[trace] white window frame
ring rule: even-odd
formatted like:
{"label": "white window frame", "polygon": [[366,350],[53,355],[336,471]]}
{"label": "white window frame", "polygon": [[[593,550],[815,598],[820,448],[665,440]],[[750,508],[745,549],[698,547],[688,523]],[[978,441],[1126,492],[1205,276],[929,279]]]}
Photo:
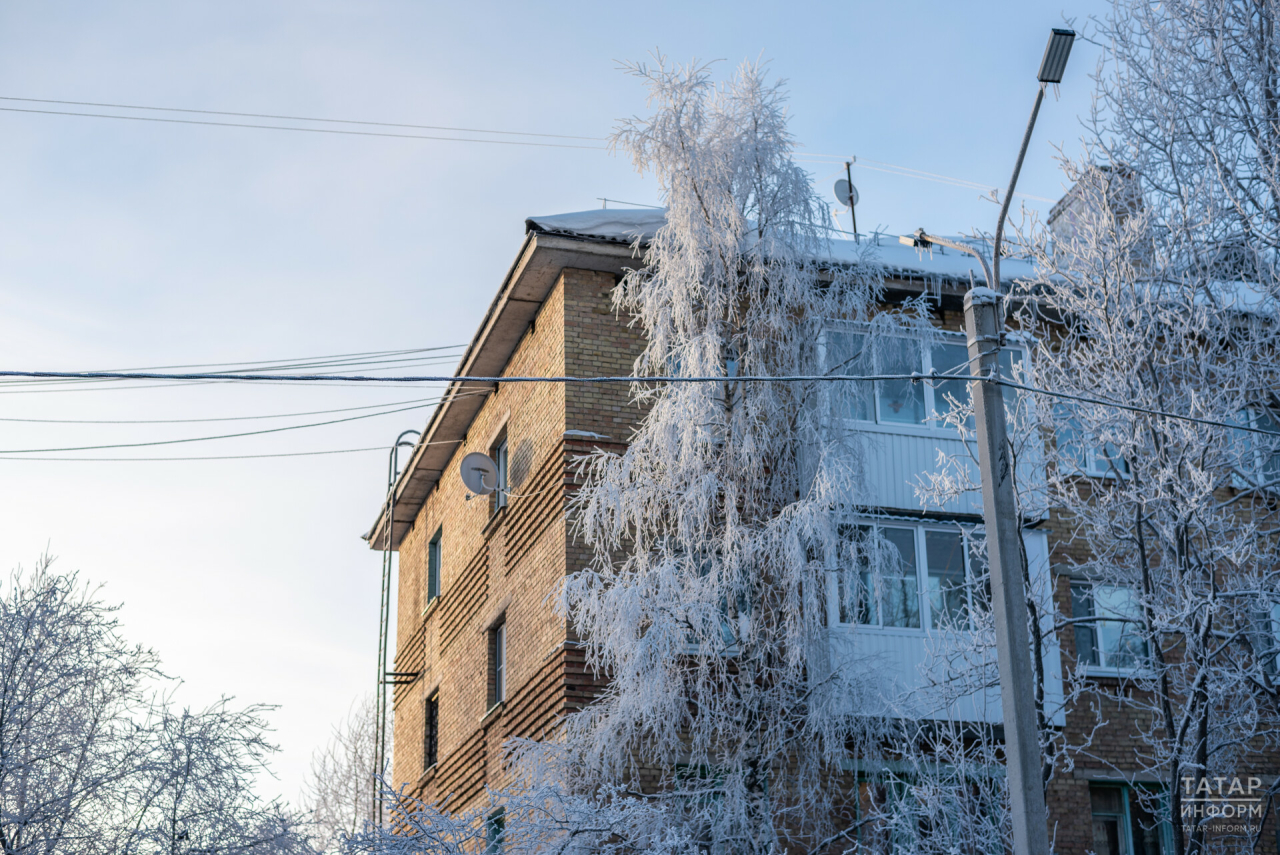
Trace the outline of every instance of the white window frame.
{"label": "white window frame", "polygon": [[[972,593],[976,583],[970,558],[975,538],[983,532],[983,526],[954,523],[923,523],[911,521],[880,518],[864,518],[853,521],[853,525],[886,528],[912,529],[915,548],[915,573],[920,623],[920,627],[900,627],[857,622],[857,604],[851,621],[841,621],[839,576],[841,571],[827,571],[827,614],[829,627],[844,627],[887,634],[922,636],[940,629],[933,626],[932,601],[930,596],[926,539],[927,532],[942,532],[961,535],[965,561],[965,585],[967,593],[966,609],[973,609]],[[878,620],[882,617],[877,609]]]}
{"label": "white window frame", "polygon": [[[1142,664],[1119,666],[1106,662],[1105,649],[1099,642],[1099,624],[1104,622],[1119,623],[1118,619],[1098,615],[1096,591],[1100,588],[1115,590],[1127,590],[1134,601],[1137,597],[1137,592],[1130,587],[1076,578],[1071,580],[1070,586],[1071,590],[1073,628],[1083,625],[1089,625],[1094,634],[1093,648],[1098,654],[1098,663],[1084,662],[1087,675],[1119,677],[1130,676],[1148,671],[1147,666]],[[1075,614],[1076,588],[1090,588],[1090,607],[1093,612],[1088,622],[1079,619]],[[1076,661],[1081,662],[1080,652],[1077,646]],[[1143,657],[1150,657],[1151,653],[1149,647]]]}
{"label": "white window frame", "polygon": [[[873,419],[858,419],[846,417],[842,420],[858,425],[859,429],[890,433],[955,437],[960,432],[947,426],[943,418],[944,413],[939,405],[945,402],[935,382],[923,381],[925,420],[919,423],[884,421],[880,415],[880,398],[875,383],[869,384]],[[866,324],[832,322],[824,329],[819,341],[820,363],[826,365],[827,334],[834,331],[866,335],[870,332]],[[933,347],[922,348],[918,339],[906,334],[888,334],[895,338],[899,338],[922,350],[921,372],[928,375],[933,369]],[[960,345],[967,352],[967,339],[965,333],[935,329],[936,344]],[[1024,366],[1029,362],[1029,350],[1019,343],[1002,346],[1000,351],[1014,353]],[[968,423],[972,429],[972,416]]]}
{"label": "white window frame", "polygon": [[[1120,455],[1117,460],[1124,466],[1112,466],[1110,461],[1114,459],[1107,455],[1107,449],[1090,438],[1081,424],[1077,423],[1071,430],[1079,435],[1078,442],[1083,460],[1076,459],[1076,472],[1088,477],[1101,478],[1119,478],[1127,480],[1130,476],[1128,462]],[[1055,426],[1055,440],[1060,450],[1064,441],[1062,431]],[[1072,409],[1071,404],[1059,404],[1063,411]]]}

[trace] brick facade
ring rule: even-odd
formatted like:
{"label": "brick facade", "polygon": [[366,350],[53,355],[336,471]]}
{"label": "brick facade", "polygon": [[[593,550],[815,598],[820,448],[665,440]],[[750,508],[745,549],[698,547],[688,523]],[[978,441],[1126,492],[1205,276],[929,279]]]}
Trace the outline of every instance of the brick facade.
{"label": "brick facade", "polygon": [[[548,597],[565,574],[583,566],[589,556],[571,537],[564,506],[574,486],[574,458],[597,447],[622,449],[639,415],[625,384],[497,384],[466,428],[437,483],[430,489],[399,544],[396,671],[417,673],[415,681],[394,688],[394,784],[427,801],[449,796],[454,810],[474,806],[486,787],[504,784],[502,744],[511,737],[539,737],[563,715],[586,704],[598,688]],[[559,273],[507,362],[503,375],[622,375],[630,372],[643,340],[610,306],[617,273],[566,268]],[[1081,855],[1094,847],[1089,788],[1106,778],[1106,766],[1132,770],[1136,721],[1115,680],[1099,682],[1113,696],[1097,698],[1108,724],[1095,739],[1094,761],[1079,761],[1075,772],[1057,776],[1049,790],[1051,824],[1058,853]],[[470,498],[457,473],[460,457],[472,451],[489,452],[500,436],[509,443],[509,506],[498,510],[488,497]],[[506,630],[506,698],[493,707],[492,630],[501,622]],[[437,764],[424,769],[424,712],[429,698],[438,699]],[[441,532],[440,597],[427,604],[428,542]],[[1065,561],[1061,522],[1053,515],[1045,524],[1055,565]],[[1066,736],[1073,741],[1093,726],[1091,712],[1067,712]],[[939,327],[956,331],[963,325],[957,299],[934,317]],[[1055,574],[1057,606],[1062,614],[1071,614],[1070,578]],[[1065,672],[1075,663],[1074,639],[1069,632],[1060,639]],[[1265,771],[1270,781],[1280,766]]]}

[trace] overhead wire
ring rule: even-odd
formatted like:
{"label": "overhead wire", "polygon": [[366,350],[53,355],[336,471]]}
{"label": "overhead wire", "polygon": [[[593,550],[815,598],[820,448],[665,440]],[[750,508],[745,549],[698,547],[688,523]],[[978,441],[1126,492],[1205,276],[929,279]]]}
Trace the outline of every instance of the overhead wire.
{"label": "overhead wire", "polygon": [[30,98],[13,96],[0,96],[0,101],[14,101],[18,102],[98,107],[116,109],[128,109],[251,118],[318,122],[325,123],[432,130],[503,135],[526,136],[594,141],[607,141],[606,137],[598,137],[458,127],[390,122],[324,118],[273,114],[136,105],[96,102]]}
{"label": "overhead wire", "polygon": [[[498,384],[555,383],[559,384],[668,383],[814,382],[935,381],[953,380],[984,381],[1043,395],[1231,430],[1277,436],[1276,431],[1129,405],[1104,399],[1077,395],[1039,388],[996,377],[914,372],[909,374],[851,375],[819,374],[814,375],[674,376],[653,375],[649,376],[608,375],[600,376],[416,376],[394,377],[325,375],[197,374],[179,374],[100,372],[46,372],[0,371],[0,376],[25,376],[74,378],[93,377],[164,379],[172,380],[207,379],[219,381],[252,382],[271,380],[290,382],[310,382],[321,380],[367,383],[397,382],[410,383],[432,382]],[[381,414],[372,414],[299,427],[306,427],[355,420]],[[214,439],[275,432],[288,428],[279,428],[265,431],[209,438]],[[60,451],[133,446],[98,446],[79,449],[47,449],[30,451]],[[191,439],[142,444],[168,444],[203,440]],[[19,453],[0,450],[0,454]]]}
{"label": "overhead wire", "polygon": [[[594,142],[608,142],[608,137],[502,130],[394,122],[326,118],[290,115],[83,101],[0,96],[0,101],[113,109],[141,110],[159,112],[364,126],[413,129]],[[0,107],[0,111],[10,112],[159,122],[163,123],[229,127],[459,142],[470,142],[595,150],[607,150],[610,146],[536,142],[531,140],[503,140],[348,130],[333,128],[288,126],[84,112],[12,107]],[[889,174],[986,192],[999,191],[997,186],[876,160],[853,156],[800,151],[795,154],[796,161],[826,164],[850,160],[860,167]],[[1014,192],[1019,197],[1052,204],[1053,199],[1023,192]]]}
{"label": "overhead wire", "polygon": [[157,123],[261,129],[319,134],[458,142],[482,143],[515,146],[529,146],[545,148],[585,149],[606,150],[607,146],[581,145],[523,140],[488,139],[352,130],[329,128],[271,125],[148,116],[137,116],[10,107],[0,107],[0,111],[9,112],[86,117]]}
{"label": "overhead wire", "polygon": [[290,418],[377,409],[413,404],[429,405],[438,402],[441,398],[423,398],[403,401],[324,410],[277,414],[269,414],[242,416],[175,419],[48,419],[0,417],[0,422],[50,424],[136,425],[149,424],[178,424],[228,422]]}

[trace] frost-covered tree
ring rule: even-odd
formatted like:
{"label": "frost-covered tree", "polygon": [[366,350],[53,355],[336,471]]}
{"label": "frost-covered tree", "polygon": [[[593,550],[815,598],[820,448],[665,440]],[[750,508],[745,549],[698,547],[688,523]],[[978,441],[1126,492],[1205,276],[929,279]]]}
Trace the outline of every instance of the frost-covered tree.
{"label": "frost-covered tree", "polygon": [[[1100,690],[1088,677],[1089,666],[1110,666],[1124,674],[1125,705],[1140,712],[1136,763],[1165,783],[1163,797],[1152,794],[1150,808],[1171,820],[1177,852],[1233,851],[1242,841],[1207,834],[1205,820],[1180,822],[1185,778],[1241,775],[1280,744],[1274,604],[1280,603],[1280,535],[1274,491],[1280,484],[1273,460],[1277,443],[1268,435],[1224,428],[1266,426],[1274,403],[1280,320],[1271,297],[1270,250],[1250,246],[1250,281],[1226,279],[1221,270],[1194,262],[1217,238],[1212,232],[1156,219],[1155,210],[1116,201],[1142,197],[1117,193],[1116,183],[1133,181],[1132,173],[1117,164],[1108,169],[1069,166],[1078,203],[1054,243],[1033,249],[1040,271],[1022,320],[1040,331],[1030,369],[1034,385],[1073,396],[1122,404],[1127,408],[1048,397],[1040,408],[1046,433],[1052,434],[1047,486],[1064,535],[1081,549],[1062,555],[1076,577],[1071,612],[1060,623],[1073,631],[1079,662],[1073,694],[1083,702]],[[1169,418],[1161,412],[1192,416],[1208,423]]]}
{"label": "frost-covered tree", "polygon": [[272,748],[264,739],[263,707],[234,710],[225,700],[199,713],[173,710],[154,652],[127,643],[120,634],[115,608],[106,604],[74,574],[58,575],[43,558],[32,573],[14,572],[0,598],[0,854],[27,855],[73,852],[87,855],[134,852],[281,855],[312,853],[307,826],[284,805],[256,798],[254,788]]}
{"label": "frost-covered tree", "polygon": [[116,609],[99,601],[74,575],[63,576],[51,571],[49,558],[42,558],[30,573],[14,572],[0,598],[0,853],[97,852],[103,822],[117,804],[130,772],[147,759],[146,741],[134,739],[133,717],[146,714],[149,704],[148,681],[157,675],[158,658],[150,651],[128,644],[119,633]]}
{"label": "frost-covered tree", "polygon": [[372,812],[371,771],[374,765],[375,739],[375,711],[372,697],[366,696],[353,706],[345,720],[335,726],[329,742],[313,754],[304,802],[312,814],[321,847],[327,852],[339,851],[341,841],[361,831]]}
{"label": "frost-covered tree", "polygon": [[852,522],[862,506],[863,442],[832,414],[856,411],[868,389],[848,382],[746,380],[734,378],[804,378],[893,364],[887,331],[913,325],[927,348],[929,327],[916,312],[880,308],[881,274],[867,245],[855,257],[832,258],[825,207],[792,157],[783,90],[748,62],[728,81],[716,85],[707,66],[670,67],[661,60],[628,68],[648,85],[653,115],[623,123],[613,143],[658,181],[667,209],[666,223],[637,250],[642,259],[613,292],[615,309],[642,332],[646,346],[634,365],[635,376],[672,378],[633,387],[642,416],[625,452],[582,459],[583,484],[570,507],[575,536],[592,548],[594,559],[564,582],[562,606],[591,666],[610,680],[593,704],[566,719],[552,742],[516,744],[516,782],[467,815],[401,797],[390,829],[357,838],[353,847],[392,852],[458,852],[501,833],[504,851],[730,852],[842,851],[854,845],[860,822],[852,761],[914,750],[910,741],[896,743],[877,664],[834,652],[827,621],[831,575],[850,609],[861,580],[858,561],[878,580],[889,551]]}
{"label": "frost-covered tree", "polygon": [[[566,723],[566,740],[596,783],[622,782],[663,802],[696,842],[738,852],[772,852],[840,839],[852,826],[844,766],[852,752],[873,753],[883,732],[872,674],[832,655],[826,627],[826,573],[844,566],[846,591],[853,591],[852,550],[864,546],[846,525],[860,504],[860,444],[830,426],[831,407],[853,407],[860,390],[846,383],[734,382],[734,376],[779,377],[845,373],[849,367],[825,358],[819,344],[833,320],[868,321],[875,312],[881,276],[869,257],[833,266],[823,224],[825,210],[804,172],[794,164],[782,90],[754,64],[743,65],[729,82],[715,86],[705,67],[669,67],[631,67],[649,86],[654,115],[625,123],[614,141],[659,182],[668,217],[614,293],[614,306],[643,332],[646,345],[634,368],[639,376],[724,377],[724,383],[659,383],[635,391],[645,414],[622,455],[598,454],[585,465],[586,483],[573,502],[577,533],[596,551],[592,563],[566,580],[564,605],[594,667],[612,678],[602,697]],[[893,313],[883,313],[876,323],[893,324]]]}

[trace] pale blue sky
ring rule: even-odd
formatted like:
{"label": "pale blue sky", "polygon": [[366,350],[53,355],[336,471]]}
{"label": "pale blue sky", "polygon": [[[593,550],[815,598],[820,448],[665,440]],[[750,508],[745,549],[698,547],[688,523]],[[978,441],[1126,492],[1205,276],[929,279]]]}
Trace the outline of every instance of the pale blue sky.
{"label": "pale blue sky", "polygon": [[[656,189],[623,159],[597,151],[331,136],[0,112],[0,367],[31,369],[86,369],[247,360],[457,344],[468,340],[520,244],[524,217],[599,207],[598,196],[655,203]],[[1101,2],[728,3],[558,4],[394,2],[79,3],[7,1],[0,5],[0,95],[604,136],[617,118],[644,111],[644,90],[615,67],[659,47],[675,60],[724,58],[723,74],[740,60],[764,55],[791,89],[794,133],[808,152],[847,154],[1003,187],[1035,93],[1034,74],[1050,28],[1104,9]],[[201,704],[223,693],[276,705],[278,792],[295,798],[312,749],[372,681],[379,560],[358,538],[374,518],[384,488],[385,455],[369,454],[217,463],[0,462],[0,566],[30,565],[47,544],[65,569],[78,568],[119,602],[129,637],[158,648],[169,671],[186,678],[182,699]],[[192,418],[323,409],[421,397],[410,390],[193,387],[13,394],[0,392],[0,418]],[[975,191],[857,168],[860,227],[954,233],[993,226],[996,209]],[[1045,104],[1019,188],[1053,199],[1063,190],[1051,142],[1076,150],[1097,50],[1078,43],[1058,100]],[[286,434],[158,449],[163,454],[244,454],[376,446],[425,421],[424,412]],[[163,439],[223,432],[216,425],[37,426],[0,422],[0,450]],[[826,194],[835,168],[813,167]]]}

